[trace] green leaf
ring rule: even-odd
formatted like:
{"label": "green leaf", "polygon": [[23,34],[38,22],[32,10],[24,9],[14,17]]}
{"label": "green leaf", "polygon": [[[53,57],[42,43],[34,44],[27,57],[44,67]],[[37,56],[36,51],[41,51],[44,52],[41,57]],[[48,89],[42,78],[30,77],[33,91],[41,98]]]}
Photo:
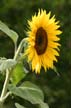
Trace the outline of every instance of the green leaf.
{"label": "green leaf", "polygon": [[9,100],[4,103],[0,103],[0,108],[15,108],[14,102],[13,101],[9,99]]}
{"label": "green leaf", "polygon": [[55,73],[59,76],[60,76],[56,67],[54,65],[53,69]]}
{"label": "green leaf", "polygon": [[18,63],[13,70],[12,76],[11,80],[14,85],[17,85],[26,75],[25,71],[24,73],[23,64],[22,63]]}
{"label": "green leaf", "polygon": [[0,30],[4,32],[6,34],[12,39],[14,43],[16,43],[18,38],[18,34],[14,31],[10,29],[9,28],[8,26],[1,21],[0,22]]}
{"label": "green leaf", "polygon": [[39,105],[39,108],[49,108],[48,104],[47,104],[43,102],[42,101]]}
{"label": "green leaf", "polygon": [[9,85],[9,90],[14,94],[17,96],[18,96],[32,103],[33,104],[40,104],[40,102],[44,100],[44,96],[43,93],[40,88],[30,82],[26,81],[28,82],[24,82],[21,86],[17,87],[12,85]]}
{"label": "green leaf", "polygon": [[8,60],[6,58],[2,57],[0,57],[0,65],[1,65],[3,61]]}
{"label": "green leaf", "polygon": [[0,63],[0,71],[3,72],[7,69],[9,69],[16,65],[16,61],[12,59],[2,60],[1,58]]}
{"label": "green leaf", "polygon": [[16,108],[27,108],[17,103],[15,103]]}

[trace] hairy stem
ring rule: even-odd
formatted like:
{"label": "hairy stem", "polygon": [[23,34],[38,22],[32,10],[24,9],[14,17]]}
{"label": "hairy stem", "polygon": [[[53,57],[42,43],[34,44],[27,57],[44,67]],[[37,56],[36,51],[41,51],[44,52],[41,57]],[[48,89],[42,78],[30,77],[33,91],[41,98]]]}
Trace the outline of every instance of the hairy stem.
{"label": "hairy stem", "polygon": [[1,95],[1,98],[3,98],[6,94],[9,81],[10,76],[10,72],[7,70],[6,71],[6,78],[4,83],[3,88]]}
{"label": "hairy stem", "polygon": [[17,59],[19,55],[22,50],[23,46],[24,48],[24,43],[26,39],[23,39],[20,44],[15,54],[14,59],[14,60],[18,60]]}

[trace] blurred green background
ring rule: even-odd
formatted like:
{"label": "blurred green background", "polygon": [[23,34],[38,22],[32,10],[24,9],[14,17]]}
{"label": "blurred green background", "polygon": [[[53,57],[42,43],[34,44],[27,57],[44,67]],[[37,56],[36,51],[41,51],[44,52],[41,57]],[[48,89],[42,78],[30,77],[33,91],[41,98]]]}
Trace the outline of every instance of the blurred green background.
{"label": "blurred green background", "polygon": [[[36,75],[35,73],[31,73],[31,72],[26,76],[25,80],[28,80],[33,82],[40,86],[40,87],[43,91],[45,95],[45,102],[47,102],[49,104],[50,108],[71,108],[71,0],[0,0],[0,20],[1,20],[6,24],[12,29],[16,31],[19,35],[19,37],[18,44],[26,35],[25,31],[27,30],[27,20],[30,19],[31,19],[32,15],[34,15],[36,11],[37,13],[39,8],[46,9],[48,13],[50,10],[52,13],[52,17],[55,13],[57,20],[60,20],[61,28],[61,29],[63,32],[60,37],[61,38],[60,42],[62,46],[61,45],[60,56],[58,59],[58,63],[56,64],[55,64],[58,70],[59,74],[59,76],[52,70],[47,71],[47,73],[45,73],[42,71],[40,75]],[[4,56],[8,58],[12,58],[14,53],[14,46],[12,42],[4,33],[0,31],[0,56],[4,57]],[[0,74],[0,90],[1,92],[3,81],[3,79]]]}

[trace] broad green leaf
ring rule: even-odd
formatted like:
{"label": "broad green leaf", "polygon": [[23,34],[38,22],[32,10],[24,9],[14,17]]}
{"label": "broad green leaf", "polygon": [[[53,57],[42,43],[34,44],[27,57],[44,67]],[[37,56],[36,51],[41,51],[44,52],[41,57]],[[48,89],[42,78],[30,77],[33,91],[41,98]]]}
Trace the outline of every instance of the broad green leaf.
{"label": "broad green leaf", "polygon": [[16,65],[16,61],[12,59],[9,59],[5,60],[1,60],[0,63],[0,71],[3,72],[7,69],[9,69]]}
{"label": "broad green leaf", "polygon": [[16,108],[27,108],[17,103],[15,103]]}
{"label": "broad green leaf", "polygon": [[33,104],[40,104],[40,102],[44,100],[44,96],[43,93],[40,88],[30,82],[24,82],[21,86],[17,87],[12,85],[9,85],[9,89],[13,94],[22,98],[26,100],[27,100]]}
{"label": "broad green leaf", "polygon": [[14,31],[10,29],[9,28],[8,26],[1,21],[0,22],[0,30],[4,32],[6,34],[12,39],[14,43],[16,43],[18,38],[18,34]]}
{"label": "broad green leaf", "polygon": [[7,59],[3,57],[0,57],[0,66],[3,62],[4,61]]}
{"label": "broad green leaf", "polygon": [[18,63],[13,70],[12,76],[11,80],[14,85],[18,84],[26,75],[25,71],[24,73],[23,64],[22,63]]}
{"label": "broad green leaf", "polygon": [[47,104],[43,102],[42,101],[39,105],[39,108],[49,108],[48,104]]}

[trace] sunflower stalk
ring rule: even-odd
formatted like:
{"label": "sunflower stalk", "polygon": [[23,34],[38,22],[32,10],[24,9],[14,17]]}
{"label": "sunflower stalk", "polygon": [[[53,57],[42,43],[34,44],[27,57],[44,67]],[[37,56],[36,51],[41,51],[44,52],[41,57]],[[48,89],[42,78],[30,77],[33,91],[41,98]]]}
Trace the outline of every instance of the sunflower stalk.
{"label": "sunflower stalk", "polygon": [[18,48],[15,54],[14,59],[14,60],[18,60],[17,59],[24,46],[24,43],[26,39],[23,39],[20,43]]}
{"label": "sunflower stalk", "polygon": [[10,76],[10,74],[9,70],[6,70],[6,78],[4,83],[3,88],[1,95],[1,100],[6,94],[7,89],[8,85]]}
{"label": "sunflower stalk", "polygon": [[[0,98],[0,106],[4,103],[5,99],[12,93],[8,92],[7,91],[9,82],[11,75],[11,73],[12,69],[9,70],[8,68],[6,71],[6,75],[5,82],[4,83],[2,92]],[[18,59],[18,57],[22,50],[24,45],[25,39],[23,39],[20,43],[16,52],[13,59],[16,60]]]}

